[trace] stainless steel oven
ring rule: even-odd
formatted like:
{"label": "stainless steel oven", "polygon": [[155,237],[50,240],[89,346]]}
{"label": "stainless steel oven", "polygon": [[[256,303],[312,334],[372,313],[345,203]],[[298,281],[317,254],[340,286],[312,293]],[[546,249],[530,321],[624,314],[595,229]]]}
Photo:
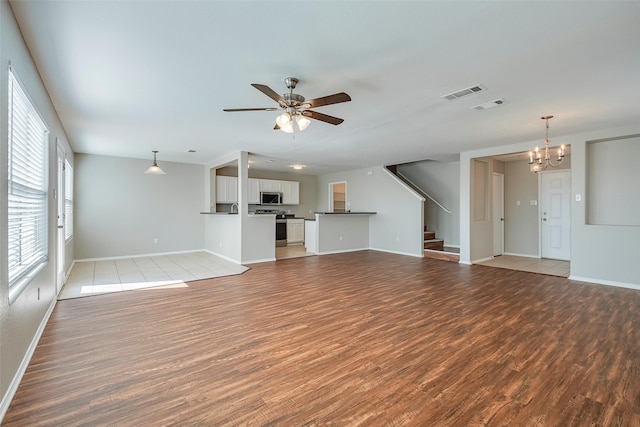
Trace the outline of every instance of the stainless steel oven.
{"label": "stainless steel oven", "polygon": [[275,241],[276,247],[287,246],[287,221],[283,216],[281,219],[281,215],[276,215],[276,221],[275,228],[276,232]]}

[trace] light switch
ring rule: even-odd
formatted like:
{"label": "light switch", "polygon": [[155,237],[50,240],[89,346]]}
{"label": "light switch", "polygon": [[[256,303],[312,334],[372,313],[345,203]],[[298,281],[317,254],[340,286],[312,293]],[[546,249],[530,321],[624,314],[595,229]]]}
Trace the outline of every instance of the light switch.
{"label": "light switch", "polygon": [[521,206],[521,201],[517,200],[519,201],[516,201],[516,206]]}
{"label": "light switch", "polygon": [[537,200],[531,200],[530,202],[530,206],[537,206]]}
{"label": "light switch", "polygon": [[581,194],[576,194],[575,197],[576,202],[581,202],[582,198],[581,199]]}

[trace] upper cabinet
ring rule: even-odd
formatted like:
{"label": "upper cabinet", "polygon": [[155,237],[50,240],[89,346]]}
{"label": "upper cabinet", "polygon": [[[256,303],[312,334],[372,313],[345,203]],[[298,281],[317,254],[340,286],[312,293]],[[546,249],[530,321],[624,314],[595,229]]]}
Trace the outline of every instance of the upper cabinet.
{"label": "upper cabinet", "polygon": [[284,181],[274,180],[264,179],[260,179],[259,182],[259,191],[262,192],[282,192],[282,182]]}
{"label": "upper cabinet", "polygon": [[282,181],[283,204],[288,205],[299,205],[299,182],[295,181]]}
{"label": "upper cabinet", "polygon": [[216,178],[216,203],[238,203],[238,178],[234,177],[218,175]]}
{"label": "upper cabinet", "polygon": [[[299,182],[295,181],[286,181],[248,178],[248,204],[260,205],[260,192],[279,192],[283,193],[283,205],[299,205]],[[216,175],[216,203],[224,203],[229,204],[238,202],[238,177]]]}
{"label": "upper cabinet", "polygon": [[260,179],[250,178],[248,180],[248,204],[260,204],[260,186],[259,188]]}

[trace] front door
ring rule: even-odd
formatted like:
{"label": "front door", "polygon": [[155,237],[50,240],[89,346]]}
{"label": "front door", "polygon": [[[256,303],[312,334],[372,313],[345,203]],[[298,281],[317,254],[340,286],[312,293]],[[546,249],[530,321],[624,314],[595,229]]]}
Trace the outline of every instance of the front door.
{"label": "front door", "polygon": [[541,253],[542,258],[547,258],[563,260],[570,260],[570,210],[571,172],[567,170],[540,172],[540,231]]}

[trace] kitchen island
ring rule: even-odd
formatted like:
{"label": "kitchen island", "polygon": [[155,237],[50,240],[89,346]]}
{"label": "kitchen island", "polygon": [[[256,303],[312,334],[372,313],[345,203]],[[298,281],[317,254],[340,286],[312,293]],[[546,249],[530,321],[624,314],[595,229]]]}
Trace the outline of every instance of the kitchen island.
{"label": "kitchen island", "polygon": [[371,215],[375,215],[377,212],[315,212],[314,219],[305,221],[305,245],[308,252],[319,254],[325,254],[347,252],[369,249],[369,219]]}

